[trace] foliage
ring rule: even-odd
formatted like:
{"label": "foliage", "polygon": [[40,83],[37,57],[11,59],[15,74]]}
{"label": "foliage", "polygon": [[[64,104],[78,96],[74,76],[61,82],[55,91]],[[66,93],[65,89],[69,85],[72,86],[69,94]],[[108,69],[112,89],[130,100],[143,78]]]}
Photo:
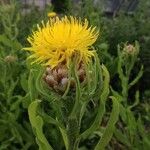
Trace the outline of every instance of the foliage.
{"label": "foliage", "polygon": [[[109,16],[103,11],[99,5],[93,5],[92,0],[83,0],[76,4],[66,0],[62,7],[61,3],[54,6],[50,5],[46,7],[44,11],[40,11],[35,6],[31,6],[31,12],[24,14],[22,12],[22,5],[14,0],[7,4],[0,2],[0,150],[37,150],[39,145],[41,150],[52,149],[60,150],[64,149],[73,143],[77,143],[80,150],[103,149],[106,147],[106,149],[150,149],[149,125],[150,121],[150,106],[149,102],[150,98],[150,94],[149,86],[150,82],[149,78],[150,68],[149,69],[150,27],[149,11],[150,4],[149,0],[140,1],[135,11],[130,14],[122,10],[114,16]],[[93,95],[85,101],[88,94],[83,96],[74,93],[72,96],[69,92],[62,99],[54,93],[49,94],[48,89],[45,91],[43,84],[38,82],[43,72],[39,66],[30,66],[28,60],[26,64],[26,56],[29,54],[22,51],[22,47],[28,46],[26,39],[29,34],[36,28],[36,24],[43,20],[47,20],[47,13],[53,11],[54,8],[59,15],[70,14],[83,18],[87,18],[93,26],[98,26],[100,29],[100,35],[95,45],[100,62],[106,65],[109,71],[101,64],[100,67],[103,70],[101,74],[103,81],[103,88],[101,92],[95,92],[99,95]],[[122,43],[132,43],[137,40],[136,47],[140,49],[139,54],[129,59],[122,58]],[[73,109],[79,113],[81,118],[80,126],[76,122],[76,118],[70,116]],[[74,109],[74,103],[69,104],[69,100],[75,102],[75,99],[81,98],[80,107],[78,103]],[[92,82],[89,86],[90,90],[96,89]],[[119,102],[119,120],[117,116],[118,101]],[[82,88],[78,88],[80,94],[84,93]],[[74,70],[72,74],[78,84]],[[72,125],[76,126],[76,130],[72,130]],[[114,96],[109,98],[109,94]],[[92,75],[91,79],[95,78]],[[94,68],[92,63],[91,67]],[[79,83],[77,86],[80,87]]]}
{"label": "foliage", "polygon": [[[136,91],[135,96],[135,100],[134,102],[129,99],[131,99],[128,94],[130,89],[136,84],[141,77],[143,73],[143,65],[140,70],[137,74],[135,78],[131,80],[131,73],[137,59],[137,58],[139,51],[139,46],[137,42],[135,42],[135,47],[133,47],[125,46],[124,50],[121,51],[120,46],[118,46],[118,67],[117,71],[119,76],[119,78],[121,81],[121,93],[117,92],[112,89],[112,91],[113,95],[114,95],[120,99],[120,111],[121,109],[120,116],[120,122],[118,122],[118,127],[117,127],[115,132],[115,136],[117,139],[119,141],[126,146],[126,148],[132,149],[130,148],[136,149],[140,147],[140,149],[149,149],[150,145],[148,134],[144,129],[144,127],[141,119],[142,119],[141,115],[135,115],[135,112],[133,112],[133,108],[135,109],[136,106],[139,105],[140,100],[139,99],[139,91]],[[133,48],[132,53],[128,51],[130,49],[128,48]],[[141,133],[141,129],[143,133],[142,135]],[[121,130],[124,128],[124,131]]]}
{"label": "foliage", "polygon": [[[65,92],[62,96],[52,92],[46,91],[40,79],[35,77],[41,77],[41,68],[38,67],[40,70],[33,68],[33,74],[30,75],[32,79],[36,78],[36,86],[32,88],[30,94],[35,93],[35,91],[40,92],[44,96],[45,94],[45,100],[48,101],[47,105],[50,105],[51,109],[55,114],[50,114],[49,111],[47,113],[45,106],[39,109],[39,105],[43,105],[41,104],[44,103],[44,100],[39,101],[34,98],[38,98],[38,94],[31,97],[32,102],[29,107],[29,116],[34,132],[36,136],[38,145],[39,145],[39,149],[53,149],[56,145],[54,144],[58,141],[52,142],[53,140],[49,139],[52,146],[49,145],[43,130],[43,125],[46,125],[46,123],[54,124],[62,135],[64,143],[66,149],[70,150],[74,150],[78,149],[78,145],[80,144],[80,141],[86,140],[94,131],[98,131],[101,138],[95,147],[95,150],[99,149],[103,149],[108,143],[112,136],[114,130],[114,126],[118,118],[119,106],[117,100],[113,97],[111,97],[113,102],[112,111],[110,118],[106,127],[103,127],[103,131],[98,125],[101,124],[103,116],[105,112],[105,104],[108,97],[109,91],[109,74],[105,66],[100,66],[98,59],[96,57],[95,64],[91,63],[88,67],[86,73],[87,71],[88,82],[86,86],[80,85],[79,80],[76,73],[76,67],[74,62],[70,67],[70,79],[75,81],[76,85],[76,92],[74,93],[67,88]],[[82,126],[82,121],[84,117],[89,110],[88,109],[91,99],[96,104],[94,115],[92,119],[93,121],[89,120],[91,125],[83,129]],[[64,146],[59,145],[59,149],[62,149]],[[100,79],[101,86],[98,84]],[[93,77],[93,80],[90,80],[91,76]],[[100,87],[103,85],[102,90]],[[102,68],[102,73],[100,72]],[[100,95],[101,89],[102,91]],[[81,132],[80,130],[84,130]],[[90,69],[90,74],[89,72]]]}
{"label": "foliage", "polygon": [[18,41],[17,39],[18,33],[18,27],[17,27],[20,17],[18,12],[16,12],[16,3],[12,3],[7,5],[2,4],[0,7],[0,11],[3,11],[3,16],[2,14],[0,19],[1,19],[3,31],[0,35],[0,71],[1,69],[0,76],[1,76],[0,81],[0,131],[1,129],[0,138],[0,148],[1,150],[12,149],[20,149],[25,150],[36,147],[34,141],[31,128],[27,117],[27,113],[26,109],[24,109],[22,105],[24,93],[24,91],[21,86],[21,78],[25,72],[24,71],[25,63],[21,59],[19,50],[23,47],[22,46]]}

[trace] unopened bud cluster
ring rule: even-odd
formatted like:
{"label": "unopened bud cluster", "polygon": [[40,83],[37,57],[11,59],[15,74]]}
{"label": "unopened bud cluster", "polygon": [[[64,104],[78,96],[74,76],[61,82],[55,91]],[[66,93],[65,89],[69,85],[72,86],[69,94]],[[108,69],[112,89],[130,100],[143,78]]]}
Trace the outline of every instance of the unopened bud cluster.
{"label": "unopened bud cluster", "polygon": [[[69,73],[68,67],[67,69],[66,65],[59,65],[54,68],[52,70],[51,67],[47,67],[45,72],[43,76],[44,82],[45,80],[46,84],[48,84],[49,87],[58,92],[63,92],[65,91],[69,81],[69,76],[68,71]],[[82,64],[80,64],[77,71],[77,74],[79,78],[80,83],[82,83],[85,79],[85,72],[84,65]],[[75,87],[75,83],[74,79],[70,79],[70,87],[73,88]]]}
{"label": "unopened bud cluster", "polygon": [[8,63],[12,63],[17,61],[17,57],[12,55],[9,55],[5,57],[4,60],[4,61]]}
{"label": "unopened bud cluster", "polygon": [[126,55],[135,55],[137,52],[137,48],[134,46],[130,44],[126,45],[125,45],[123,49],[123,54]]}

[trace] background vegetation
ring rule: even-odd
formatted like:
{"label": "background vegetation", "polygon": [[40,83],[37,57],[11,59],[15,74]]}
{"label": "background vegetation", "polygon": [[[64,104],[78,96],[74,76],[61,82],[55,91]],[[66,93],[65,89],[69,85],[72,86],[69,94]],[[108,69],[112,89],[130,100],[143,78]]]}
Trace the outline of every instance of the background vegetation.
{"label": "background vegetation", "polygon": [[[111,81],[111,91],[113,95],[123,100],[125,96],[121,93],[125,86],[119,74],[119,70],[117,66],[120,59],[120,54],[117,47],[118,45],[126,42],[130,43],[134,43],[134,41],[138,41],[140,45],[140,49],[139,54],[134,61],[134,65],[131,69],[132,71],[127,77],[129,81],[133,81],[141,73],[140,69],[143,64],[142,77],[128,90],[126,90],[128,96],[126,98],[125,103],[120,100],[121,107],[120,118],[117,123],[113,138],[107,147],[107,149],[142,149],[146,150],[150,149],[150,85],[150,15],[150,0],[145,0],[139,1],[133,11],[127,11],[125,4],[130,1],[125,1],[123,7],[121,7],[115,11],[106,11],[105,5],[104,1],[95,1],[95,3],[91,0],[84,0],[76,2],[65,0],[62,4],[62,0],[52,1],[52,4],[47,4],[42,11],[36,5],[23,4],[18,0],[13,0],[9,1],[0,1],[0,150],[37,150],[38,148],[29,122],[27,110],[28,106],[30,103],[30,88],[32,88],[32,84],[29,84],[29,79],[33,84],[35,79],[30,79],[29,67],[30,67],[26,60],[27,53],[21,50],[23,47],[28,46],[26,39],[29,34],[36,28],[36,24],[48,19],[47,14],[49,12],[54,11],[59,15],[73,15],[88,19],[91,25],[96,26],[100,29],[100,35],[95,45],[97,52],[102,63],[106,64],[110,73]],[[63,142],[60,138],[60,134],[54,126],[49,126],[49,128],[45,127],[47,137],[52,145],[56,145],[55,150],[63,149]],[[80,145],[81,150],[91,150],[97,141],[98,140],[97,133],[93,133],[88,139],[82,141]],[[92,121],[93,115],[90,111],[87,115]],[[84,125],[86,126],[89,122],[85,119]],[[108,104],[107,109],[109,110],[112,106]],[[106,120],[103,121],[104,126],[107,119],[107,114],[106,116]],[[32,96],[37,96],[35,91]],[[91,103],[91,111],[93,109]],[[58,146],[58,141],[60,142]]]}

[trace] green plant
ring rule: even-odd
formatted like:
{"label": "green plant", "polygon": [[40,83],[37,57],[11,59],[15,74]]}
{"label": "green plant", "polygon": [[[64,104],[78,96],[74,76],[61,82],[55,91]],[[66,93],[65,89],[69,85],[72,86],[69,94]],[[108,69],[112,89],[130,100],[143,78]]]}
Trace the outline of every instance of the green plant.
{"label": "green plant", "polygon": [[[101,149],[103,150],[109,142],[113,134],[114,127],[118,119],[119,111],[119,103],[115,97],[110,97],[112,100],[112,111],[110,112],[110,116],[106,125],[101,128],[102,120],[106,111],[104,106],[109,95],[109,82],[110,80],[109,73],[104,65],[100,65],[98,57],[96,53],[91,46],[96,40],[99,32],[94,28],[88,26],[88,22],[86,19],[83,24],[82,21],[74,17],[65,17],[62,18],[50,19],[46,24],[42,23],[42,27],[37,25],[38,29],[27,39],[32,46],[23,49],[32,52],[30,57],[29,57],[32,62],[33,66],[31,64],[31,70],[28,83],[29,95],[31,103],[28,109],[30,121],[40,150],[46,150],[55,148],[58,139],[58,135],[54,143],[54,138],[49,139],[44,131],[44,127],[46,126],[48,131],[52,131],[51,124],[53,124],[57,130],[57,133],[61,133],[63,141],[63,145],[60,145],[59,149],[65,148],[67,150],[76,150],[80,147],[79,144],[86,139],[96,131],[98,131],[99,139],[93,149],[97,150]],[[87,114],[90,109],[88,108],[92,102],[96,104],[93,110],[93,117],[88,119]],[[84,119],[90,122],[89,126],[84,125]]]}
{"label": "green plant", "polygon": [[[54,0],[55,5],[49,5],[42,11],[38,9],[35,5],[29,6],[25,6],[30,12],[25,14],[21,12],[24,7],[19,0],[1,0],[0,3],[0,150],[37,150],[38,146],[43,150],[47,149],[62,150],[67,148],[73,149],[71,146],[75,145],[80,150],[105,149],[150,149],[150,130],[149,125],[150,121],[149,88],[149,68],[150,26],[149,11],[150,4],[149,0],[144,0],[139,2],[135,11],[129,14],[122,10],[113,16],[108,15],[103,8],[103,1],[99,2],[95,6],[92,0],[83,0],[76,3],[67,0],[64,2]],[[86,82],[80,82],[80,77],[76,75],[78,71],[76,59],[73,59],[72,64],[67,71],[70,75],[70,81],[71,85],[67,91],[65,87],[60,87],[51,88],[45,81],[45,77],[43,77],[49,68],[38,65],[31,65],[27,60],[27,64],[25,58],[30,54],[21,51],[23,45],[28,47],[27,36],[35,30],[40,20],[48,20],[47,13],[55,9],[59,16],[65,14],[67,15],[80,16],[81,20],[87,18],[91,24],[99,29],[100,35],[94,45],[97,53],[90,63],[86,67],[86,76],[84,76]],[[129,48],[136,50],[136,54],[124,53]],[[139,45],[136,41],[135,46],[127,44],[137,40],[140,42],[140,50],[138,53]],[[123,47],[118,45],[118,52],[116,49],[118,43],[129,41]],[[145,66],[138,71],[140,62]],[[113,98],[108,96],[113,94]],[[119,119],[117,122],[119,110]]]}
{"label": "green plant", "polygon": [[0,149],[3,150],[9,149],[16,150],[16,149],[21,150],[19,149],[26,150],[31,148],[36,148],[36,145],[34,141],[33,134],[31,133],[31,129],[25,110],[22,106],[24,92],[20,84],[21,73],[24,71],[25,65],[21,55],[22,54],[18,52],[22,47],[21,43],[19,43],[17,39],[18,33],[18,28],[19,14],[17,11],[17,4],[13,1],[11,1],[11,3],[6,5],[2,4],[0,7],[0,20],[2,24],[2,28],[0,36],[0,78],[0,131],[1,129],[0,136]]}
{"label": "green plant", "polygon": [[[104,66],[100,66],[97,59],[95,62],[96,63],[94,69],[92,66],[95,64],[91,64],[86,72],[89,70],[95,74],[87,74],[88,78],[88,86],[81,86],[76,75],[76,70],[74,70],[75,66],[73,65],[70,70],[71,74],[70,78],[75,81],[76,85],[76,93],[66,90],[63,96],[56,94],[51,91],[44,89],[47,87],[43,87],[43,83],[41,80],[41,72],[43,75],[43,71],[35,69],[31,69],[32,74],[30,78],[34,79],[36,87],[30,87],[30,91],[32,102],[29,107],[29,116],[31,124],[35,133],[38,145],[41,150],[46,149],[53,149],[48,142],[43,131],[43,128],[47,123],[54,124],[62,135],[66,149],[70,150],[74,149],[76,150],[80,141],[85,140],[89,135],[93,134],[96,130],[100,132],[100,140],[96,146],[95,150],[103,149],[108,143],[113,133],[114,125],[117,120],[117,115],[119,112],[119,106],[117,100],[113,97],[111,97],[113,102],[112,111],[110,118],[106,126],[102,131],[100,126],[103,116],[105,112],[105,105],[109,92],[109,76],[108,72]],[[93,121],[92,121],[90,126],[81,133],[81,125],[82,119],[87,112],[88,107],[92,97],[92,101],[96,104]],[[40,100],[35,100],[39,94],[34,93],[40,93],[44,96],[46,101],[48,101],[47,105],[53,110],[54,114],[50,114],[50,108],[46,112],[46,106],[44,106],[44,99]],[[101,95],[99,92],[100,88],[97,92],[98,83],[101,83],[102,89]],[[95,75],[95,80],[90,80],[91,76],[94,77]],[[102,67],[102,74],[99,69]],[[97,80],[102,79],[101,82]],[[61,148],[64,146],[60,146],[60,150]],[[57,141],[51,145],[55,144]],[[51,144],[51,138],[50,141]]]}
{"label": "green plant", "polygon": [[140,73],[137,73],[135,78],[131,80],[131,72],[136,62],[139,51],[139,46],[138,42],[135,42],[135,46],[126,43],[122,49],[119,45],[118,48],[118,72],[119,78],[121,82],[121,91],[116,92],[116,91],[112,89],[112,92],[114,96],[118,97],[118,98],[120,102],[120,122],[118,122],[118,126],[116,129],[114,134],[118,141],[122,143],[126,148],[135,149],[141,147],[139,148],[148,149],[150,146],[150,140],[147,134],[141,119],[141,114],[136,115],[133,109],[133,107],[135,111],[136,106],[140,103],[139,96],[139,91],[136,91],[135,98],[135,100],[132,105],[131,102],[129,95],[129,91],[138,81],[141,77],[143,73],[143,65],[141,68],[139,72]]}
{"label": "green plant", "polygon": [[4,33],[8,38],[12,40],[16,39],[16,38],[18,34],[18,30],[17,25],[19,21],[20,17],[19,13],[16,10],[17,6],[16,8],[16,4],[15,1],[11,1],[11,3],[9,4],[4,4],[2,0],[0,8],[0,16],[3,28]]}

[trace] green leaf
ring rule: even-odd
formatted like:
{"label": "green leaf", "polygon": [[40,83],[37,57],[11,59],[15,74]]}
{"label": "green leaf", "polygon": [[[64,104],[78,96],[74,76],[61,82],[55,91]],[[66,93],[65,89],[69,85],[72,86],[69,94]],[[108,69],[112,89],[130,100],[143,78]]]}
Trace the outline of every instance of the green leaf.
{"label": "green leaf", "polygon": [[80,102],[79,104],[81,95],[81,90],[79,78],[77,74],[77,67],[74,63],[73,68],[74,68],[72,72],[73,76],[73,77],[75,80],[76,88],[76,92],[75,103],[73,107],[72,111],[70,115],[70,117],[74,117],[78,111],[80,107]]}
{"label": "green leaf", "polygon": [[124,145],[128,145],[126,146],[131,147],[130,141],[128,139],[127,135],[123,133],[118,129],[117,128],[114,130],[114,134],[118,141],[124,144]]}
{"label": "green leaf", "polygon": [[51,102],[56,98],[53,97],[57,97],[58,99],[58,97],[55,93],[55,96],[51,95],[54,94],[53,92],[48,89],[47,91],[46,85],[44,88],[43,84],[42,80],[43,82],[42,78],[43,72],[45,68],[44,69],[41,67],[39,65],[35,71],[34,69],[36,78],[35,81],[35,87],[37,91],[41,94],[46,97],[46,101],[47,99],[50,103]]}
{"label": "green leaf", "polygon": [[4,70],[2,71],[0,71],[0,88],[1,86],[4,87],[5,85],[6,79],[7,75],[6,77],[7,69],[6,65],[4,61],[0,59],[0,70]]}
{"label": "green leaf", "polygon": [[116,122],[117,122],[119,115],[119,105],[118,101],[115,97],[111,97],[111,98],[113,102],[113,106],[112,111],[110,117],[110,118],[107,125],[103,135],[102,136],[100,140],[96,146],[94,150],[104,150],[107,145],[111,139],[112,136],[114,131]]}
{"label": "green leaf", "polygon": [[140,100],[139,99],[139,91],[136,91],[135,97],[135,101],[132,105],[128,107],[130,110],[134,107],[139,104]]}
{"label": "green leaf", "polygon": [[78,147],[79,142],[77,141],[79,141],[78,137],[80,128],[78,122],[77,118],[68,118],[67,127],[67,132],[68,142],[69,148],[67,149],[72,150],[76,150]]}
{"label": "green leaf", "polygon": [[12,41],[8,39],[5,35],[0,35],[0,42],[9,47],[12,47]]}
{"label": "green leaf", "polygon": [[9,146],[11,142],[15,140],[15,137],[13,137],[7,140],[2,142],[0,146],[0,150],[4,150],[8,149]]}
{"label": "green leaf", "polygon": [[118,64],[117,69],[119,76],[119,77],[122,81],[125,76],[122,69],[122,58],[120,48],[121,50],[120,45],[118,45]]}
{"label": "green leaf", "polygon": [[123,99],[121,95],[120,96],[119,92],[115,91],[111,86],[111,91],[114,97],[118,97],[117,98],[120,103]]}
{"label": "green leaf", "polygon": [[57,126],[62,128],[63,130],[64,128],[65,127],[56,120],[50,116],[43,112],[40,114],[45,122],[56,125]]}
{"label": "green leaf", "polygon": [[101,101],[105,101],[107,98],[109,94],[109,87],[110,77],[109,73],[107,69],[103,64],[102,67],[104,78],[104,84],[103,82],[104,86],[103,84],[103,89],[102,93],[100,97]]}
{"label": "green leaf", "polygon": [[22,97],[20,96],[11,97],[14,98],[12,99],[16,98],[18,99],[14,102],[13,103],[10,107],[10,111],[12,111],[18,109],[20,108],[18,108],[22,101]]}
{"label": "green leaf", "polygon": [[10,81],[9,89],[7,91],[7,100],[9,104],[10,102],[10,101],[13,95],[14,90],[17,85],[18,81],[18,79],[15,81],[14,82],[12,78]]}
{"label": "green leaf", "polygon": [[23,108],[28,108],[31,102],[29,93],[28,93],[23,97],[22,98],[22,102]]}
{"label": "green leaf", "polygon": [[100,96],[99,102],[100,100],[100,102],[97,114],[91,126],[85,131],[80,135],[80,139],[81,138],[85,139],[86,138],[92,133],[98,129],[100,124],[101,124],[102,118],[105,112],[105,105],[109,92],[109,84],[110,78],[109,73],[106,67],[103,65],[102,67],[104,79],[103,87],[101,95]]}
{"label": "green leaf", "polygon": [[0,35],[0,42],[4,44],[4,45],[14,49],[15,50],[19,50],[23,47],[22,46],[17,40],[13,40],[13,41],[6,37],[6,35]]}
{"label": "green leaf", "polygon": [[35,100],[37,97],[37,92],[35,86],[35,76],[36,78],[35,73],[36,73],[35,69],[31,69],[29,76],[28,83],[28,87],[30,98],[31,101]]}
{"label": "green leaf", "polygon": [[43,132],[43,120],[37,113],[38,106],[40,102],[39,100],[35,100],[37,101],[33,101],[30,105],[28,109],[29,117],[29,119],[31,123],[33,129],[36,136],[36,140],[38,144],[39,148],[39,150],[53,150],[53,149],[48,142]]}
{"label": "green leaf", "polygon": [[127,116],[127,127],[129,131],[131,143],[132,141],[133,143],[134,137],[137,133],[137,125],[134,115],[134,114],[129,108],[126,110]]}
{"label": "green leaf", "polygon": [[121,103],[120,105],[120,116],[123,122],[126,123],[127,122],[127,118],[126,109]]}
{"label": "green leaf", "polygon": [[143,141],[143,142],[145,149],[149,149],[150,147],[150,139],[148,134],[150,133],[148,132],[146,132],[145,128],[141,119],[141,117],[139,117],[137,121],[137,127],[141,137],[142,137]]}
{"label": "green leaf", "polygon": [[62,135],[65,146],[66,150],[68,150],[69,146],[69,143],[66,130],[60,127],[59,128]]}
{"label": "green leaf", "polygon": [[131,89],[130,88],[137,83],[142,76],[143,74],[143,66],[142,66],[138,74],[134,80],[130,83],[129,84],[128,86],[130,86],[127,88]]}
{"label": "green leaf", "polygon": [[21,77],[20,82],[21,86],[25,92],[28,92],[28,84],[27,75],[28,74],[25,73],[21,74]]}

